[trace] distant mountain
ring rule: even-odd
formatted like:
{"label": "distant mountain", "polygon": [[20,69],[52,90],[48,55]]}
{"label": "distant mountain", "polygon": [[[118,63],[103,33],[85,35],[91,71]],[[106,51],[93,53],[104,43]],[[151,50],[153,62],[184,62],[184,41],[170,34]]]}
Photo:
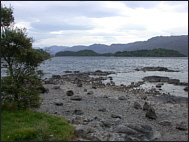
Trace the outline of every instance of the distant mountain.
{"label": "distant mountain", "polygon": [[110,46],[103,44],[95,44],[88,46],[84,46],[80,45],[71,47],[61,46],[51,46],[51,50],[53,54],[54,54],[60,51],[75,51],[75,52],[86,49],[95,51],[97,53],[114,53],[120,51],[132,51],[144,49],[150,50],[153,49],[161,48],[175,50],[187,56],[188,56],[188,35],[183,35],[179,36],[161,36],[153,37],[149,39],[146,41],[139,41],[131,43],[125,44],[111,44]]}
{"label": "distant mountain", "polygon": [[114,53],[104,53],[102,54],[94,52],[96,51],[85,49],[86,50],[81,50],[76,52],[72,51],[61,51],[56,53],[55,56],[110,56],[127,57],[184,57],[187,55],[182,54],[175,50],[167,49],[157,48],[159,49],[146,50],[146,49],[131,51],[119,51],[113,54]]}
{"label": "distant mountain", "polygon": [[54,45],[49,47],[44,47],[43,50],[44,50],[51,54],[51,55],[55,55],[56,53],[60,51],[64,51],[68,48],[69,50],[69,47],[65,46],[58,46]]}

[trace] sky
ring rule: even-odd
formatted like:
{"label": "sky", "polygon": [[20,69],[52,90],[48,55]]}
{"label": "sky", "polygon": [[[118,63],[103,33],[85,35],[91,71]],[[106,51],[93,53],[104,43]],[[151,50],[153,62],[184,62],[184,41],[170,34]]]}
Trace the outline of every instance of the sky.
{"label": "sky", "polygon": [[62,46],[70,46],[82,45],[103,44],[110,45],[114,43],[120,43],[124,44],[139,41],[145,41],[152,37],[159,36],[184,35],[188,35],[188,1],[1,1],[2,4],[9,7],[9,5],[13,6],[14,10],[15,26],[21,28],[25,27],[27,29],[28,37],[34,37],[33,47],[49,47],[53,45]]}

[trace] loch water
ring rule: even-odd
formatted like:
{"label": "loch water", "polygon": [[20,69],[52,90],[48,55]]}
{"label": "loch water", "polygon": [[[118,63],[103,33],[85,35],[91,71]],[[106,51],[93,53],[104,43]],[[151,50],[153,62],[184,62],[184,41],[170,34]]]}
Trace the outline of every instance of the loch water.
{"label": "loch water", "polygon": [[[66,73],[63,71],[74,71],[87,72],[99,70],[104,71],[112,71],[116,73],[108,75],[111,76],[116,85],[124,84],[127,85],[131,84],[131,82],[135,82],[142,81],[142,78],[146,76],[152,76],[152,75],[169,77],[171,79],[178,79],[182,82],[188,82],[188,57],[106,57],[98,56],[94,57],[90,56],[65,56],[61,57],[54,57],[45,61],[40,65],[39,69],[43,70],[45,74],[42,78],[48,78],[55,74],[58,75],[63,75]],[[187,86],[182,86],[165,83],[162,87],[160,92],[168,93],[168,92],[172,95],[188,97],[188,92],[183,90]],[[165,67],[171,70],[175,70],[180,72],[151,71],[145,71],[147,72],[139,71],[134,70],[139,69],[144,67]],[[158,83],[151,83],[145,82],[141,87],[145,88],[149,88],[156,85]]]}

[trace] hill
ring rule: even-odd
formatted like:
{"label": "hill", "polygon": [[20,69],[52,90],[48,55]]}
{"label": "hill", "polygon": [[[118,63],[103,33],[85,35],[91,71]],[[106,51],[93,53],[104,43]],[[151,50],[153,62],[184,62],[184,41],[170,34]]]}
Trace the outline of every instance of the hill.
{"label": "hill", "polygon": [[161,36],[153,37],[149,39],[146,41],[139,41],[131,43],[125,44],[111,44],[110,46],[103,44],[95,44],[88,46],[84,46],[80,45],[71,47],[61,46],[52,46],[50,47],[53,54],[60,51],[72,51],[76,52],[78,51],[87,49],[88,50],[92,50],[96,52],[97,53],[114,53],[120,51],[133,51],[137,50],[146,49],[148,50],[160,48],[164,49],[168,49],[175,50],[187,56],[188,56],[188,35],[183,35],[179,36]]}
{"label": "hill", "polygon": [[114,53],[102,53],[104,54],[97,53],[92,50],[81,50],[76,52],[72,51],[62,51],[55,54],[55,56],[114,56],[131,57],[184,57],[187,55],[182,54],[175,50],[165,49],[158,48],[158,49],[149,50],[143,49],[144,50],[128,51],[122,51],[124,52],[119,51],[113,54]]}

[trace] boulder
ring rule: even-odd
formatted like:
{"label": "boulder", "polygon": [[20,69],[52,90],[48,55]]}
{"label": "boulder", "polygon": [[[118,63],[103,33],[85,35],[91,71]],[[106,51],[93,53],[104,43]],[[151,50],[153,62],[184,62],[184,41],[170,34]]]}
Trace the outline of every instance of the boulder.
{"label": "boulder", "polygon": [[98,109],[98,111],[106,112],[107,111],[106,108],[102,108]]}
{"label": "boulder", "polygon": [[156,119],[157,117],[155,111],[151,106],[146,113],[146,117],[150,118],[151,119]]}
{"label": "boulder", "polygon": [[55,79],[60,79],[62,77],[59,75],[52,75],[52,78]]}
{"label": "boulder", "polygon": [[53,86],[53,89],[60,89],[60,86]]}
{"label": "boulder", "polygon": [[126,134],[125,137],[125,141],[152,141],[156,139],[160,138],[161,134],[150,126],[150,125],[133,124],[125,123],[127,124],[121,124],[116,126],[113,131],[117,133],[121,133]]}
{"label": "boulder", "polygon": [[137,109],[141,109],[142,108],[140,104],[138,102],[134,102],[134,108]]}
{"label": "boulder", "polygon": [[82,97],[78,95],[73,95],[75,96],[71,96],[70,100],[71,98],[71,100],[80,101],[82,100]]}
{"label": "boulder", "polygon": [[49,89],[42,86],[40,87],[39,87],[36,89],[41,91],[41,93],[48,93],[49,91]]}
{"label": "boulder", "polygon": [[168,82],[169,80],[169,78],[168,77],[156,76],[149,76],[141,78],[145,81],[154,82]]}
{"label": "boulder", "polygon": [[87,94],[87,95],[91,95],[95,93],[93,91],[89,91]]}
{"label": "boulder", "polygon": [[77,115],[81,115],[85,113],[81,110],[76,110],[78,109],[74,110],[74,113],[73,114]]}
{"label": "boulder", "polygon": [[111,114],[112,119],[113,118],[117,118],[122,119],[122,116],[120,115],[115,114]]}
{"label": "boulder", "polygon": [[181,81],[178,79],[169,79],[168,83],[171,84],[177,84]]}
{"label": "boulder", "polygon": [[143,110],[148,110],[150,107],[149,103],[147,102],[145,102],[143,106]]}
{"label": "boulder", "polygon": [[120,96],[119,95],[118,100],[126,100],[125,96]]}
{"label": "boulder", "polygon": [[58,106],[63,106],[63,102],[59,101],[55,101],[54,104]]}
{"label": "boulder", "polygon": [[188,86],[184,88],[184,91],[188,91]]}
{"label": "boulder", "polygon": [[81,125],[77,125],[74,132],[74,135],[78,137],[86,138],[87,134],[95,132],[94,131],[94,129],[88,126]]}
{"label": "boulder", "polygon": [[71,90],[69,90],[66,92],[67,96],[73,96],[74,94],[75,93]]}
{"label": "boulder", "polygon": [[80,81],[77,85],[77,87],[82,87],[82,83]]}
{"label": "boulder", "polygon": [[176,129],[183,130],[187,130],[187,123],[183,121],[181,122],[176,124]]}
{"label": "boulder", "polygon": [[165,126],[171,126],[171,122],[167,120],[162,120],[164,121],[160,121],[158,124]]}

